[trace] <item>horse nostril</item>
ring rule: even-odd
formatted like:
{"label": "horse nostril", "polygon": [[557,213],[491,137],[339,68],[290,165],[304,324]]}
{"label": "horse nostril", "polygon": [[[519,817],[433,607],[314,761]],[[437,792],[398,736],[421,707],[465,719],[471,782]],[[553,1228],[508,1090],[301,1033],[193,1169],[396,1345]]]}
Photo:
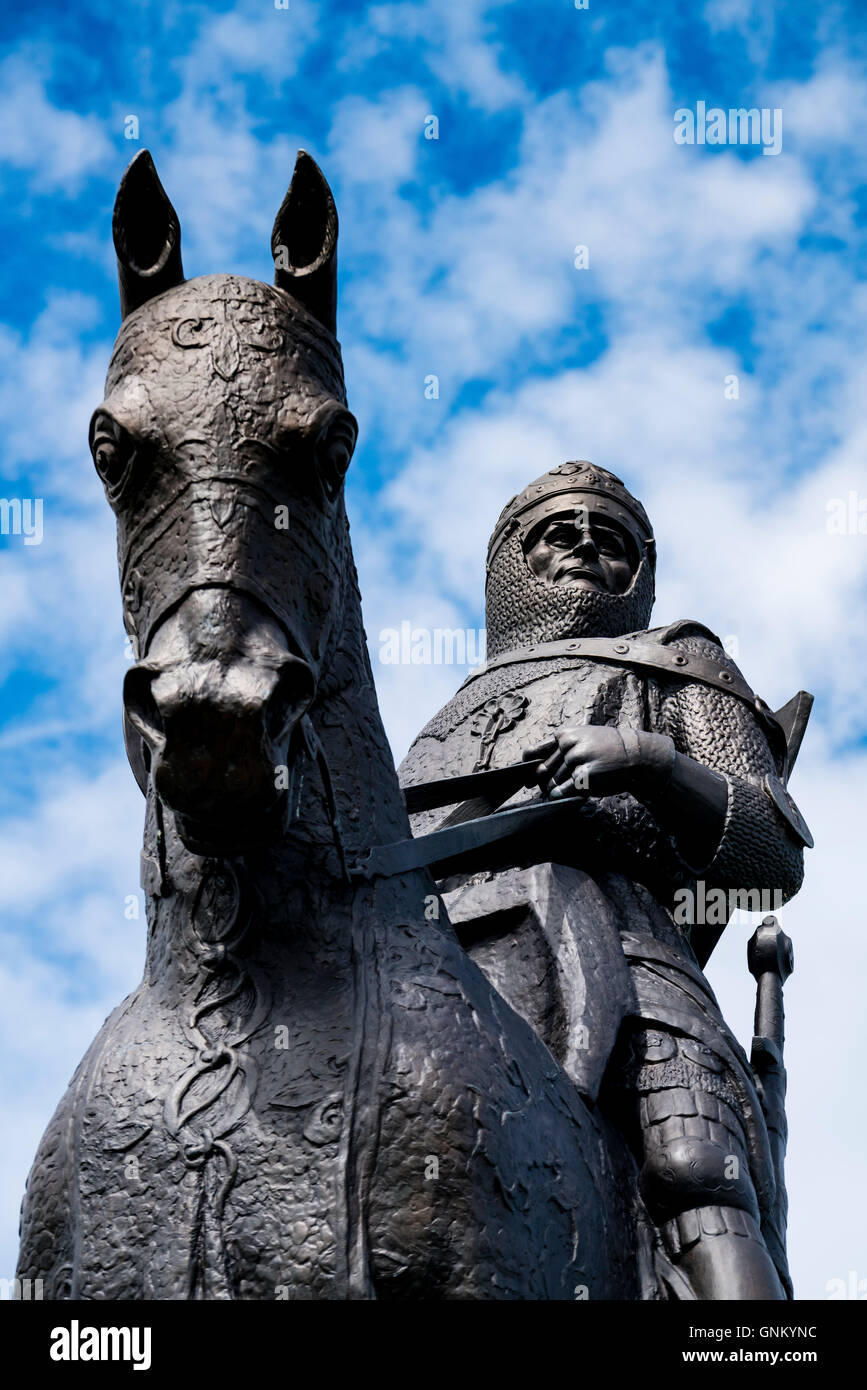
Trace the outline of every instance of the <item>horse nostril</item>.
{"label": "horse nostril", "polygon": [[315,684],[312,671],[309,665],[299,658],[291,657],[282,668],[277,682],[268,699],[265,712],[265,726],[268,737],[275,742],[279,742],[308,709],[314,698]]}
{"label": "horse nostril", "polygon": [[153,695],[152,684],[157,673],[142,666],[135,666],[128,671],[125,677],[123,691],[124,704],[130,721],[142,736],[151,749],[162,748],[165,743],[165,732],[163,722]]}

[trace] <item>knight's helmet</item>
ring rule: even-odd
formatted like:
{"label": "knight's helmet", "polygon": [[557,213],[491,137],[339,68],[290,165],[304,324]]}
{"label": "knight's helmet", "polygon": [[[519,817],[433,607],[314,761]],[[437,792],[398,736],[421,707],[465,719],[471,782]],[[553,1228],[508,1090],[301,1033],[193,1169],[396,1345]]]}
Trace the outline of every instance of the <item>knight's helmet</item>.
{"label": "knight's helmet", "polygon": [[[654,599],[655,545],[651,526],[644,508],[615,475],[581,459],[565,463],[536,479],[506,505],[496,524],[488,546],[486,592],[487,653],[489,658],[538,642],[559,640],[574,636],[617,636],[642,630],[648,627]],[[590,591],[567,583],[556,584],[533,574],[525,558],[528,541],[546,519],[583,508],[619,525],[632,543],[636,565],[629,587],[621,594]]]}

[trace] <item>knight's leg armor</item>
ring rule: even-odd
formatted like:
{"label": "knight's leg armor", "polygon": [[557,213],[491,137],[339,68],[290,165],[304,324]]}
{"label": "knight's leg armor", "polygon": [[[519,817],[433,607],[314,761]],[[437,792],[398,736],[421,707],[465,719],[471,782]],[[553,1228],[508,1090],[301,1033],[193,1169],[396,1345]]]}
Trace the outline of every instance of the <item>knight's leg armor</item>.
{"label": "knight's leg armor", "polygon": [[633,1118],[632,1129],[641,1166],[639,1188],[647,1213],[660,1235],[667,1258],[685,1280],[694,1297],[701,1299],[783,1299],[785,1295],[761,1234],[759,1206],[750,1167],[746,1129],[734,1080],[722,1060],[701,1043],[666,1030],[644,1030],[633,1034],[624,1077]]}

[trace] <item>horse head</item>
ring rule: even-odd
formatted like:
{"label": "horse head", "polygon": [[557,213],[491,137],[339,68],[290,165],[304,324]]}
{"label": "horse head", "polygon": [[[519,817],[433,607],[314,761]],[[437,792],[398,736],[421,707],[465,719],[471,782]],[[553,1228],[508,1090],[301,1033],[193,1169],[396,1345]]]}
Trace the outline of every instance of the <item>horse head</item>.
{"label": "horse head", "polygon": [[346,405],[341,356],[335,328],[337,216],[330,190],[315,162],[302,151],[274,226],[275,286],[224,273],[183,280],[179,222],[147,151],[140,152],[125,173],[115,203],[114,226],[123,319],[109,366],[105,395],[90,424],[90,450],[116,518],[124,619],[136,660],[124,684],[125,734],[131,764],[143,791],[150,776],[157,797],[172,810],[181,840],[196,853],[242,852],[246,844],[275,836],[286,822],[288,789],[275,770],[292,767],[304,736],[304,721],[339,639],[345,583],[352,569],[342,487],[358,429]]}

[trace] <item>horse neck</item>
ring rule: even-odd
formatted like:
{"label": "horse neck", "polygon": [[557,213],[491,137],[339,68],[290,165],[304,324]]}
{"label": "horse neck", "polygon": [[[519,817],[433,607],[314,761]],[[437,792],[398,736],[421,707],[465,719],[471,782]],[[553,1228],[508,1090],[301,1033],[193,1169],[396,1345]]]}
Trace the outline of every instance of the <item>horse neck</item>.
{"label": "horse neck", "polygon": [[312,718],[333,783],[340,825],[348,853],[355,856],[374,843],[384,843],[407,836],[410,831],[392,755],[381,718],[362,620],[360,597],[353,569],[347,584],[341,639]]}
{"label": "horse neck", "polygon": [[188,852],[176,833],[172,816],[149,787],[142,862],[149,923],[146,978],[187,996],[191,971],[197,974],[207,949],[204,939],[228,932],[226,940],[234,940],[230,917],[251,919],[234,948],[237,954],[255,952],[269,963],[268,968],[291,969],[291,958],[326,952],[338,969],[350,970],[350,918],[355,888],[345,878],[345,866],[371,846],[409,836],[410,828],[379,709],[363,629],[359,594],[350,565],[342,625],[310,715],[315,749],[298,753],[293,769],[290,824],[280,841],[237,859],[208,859]]}

